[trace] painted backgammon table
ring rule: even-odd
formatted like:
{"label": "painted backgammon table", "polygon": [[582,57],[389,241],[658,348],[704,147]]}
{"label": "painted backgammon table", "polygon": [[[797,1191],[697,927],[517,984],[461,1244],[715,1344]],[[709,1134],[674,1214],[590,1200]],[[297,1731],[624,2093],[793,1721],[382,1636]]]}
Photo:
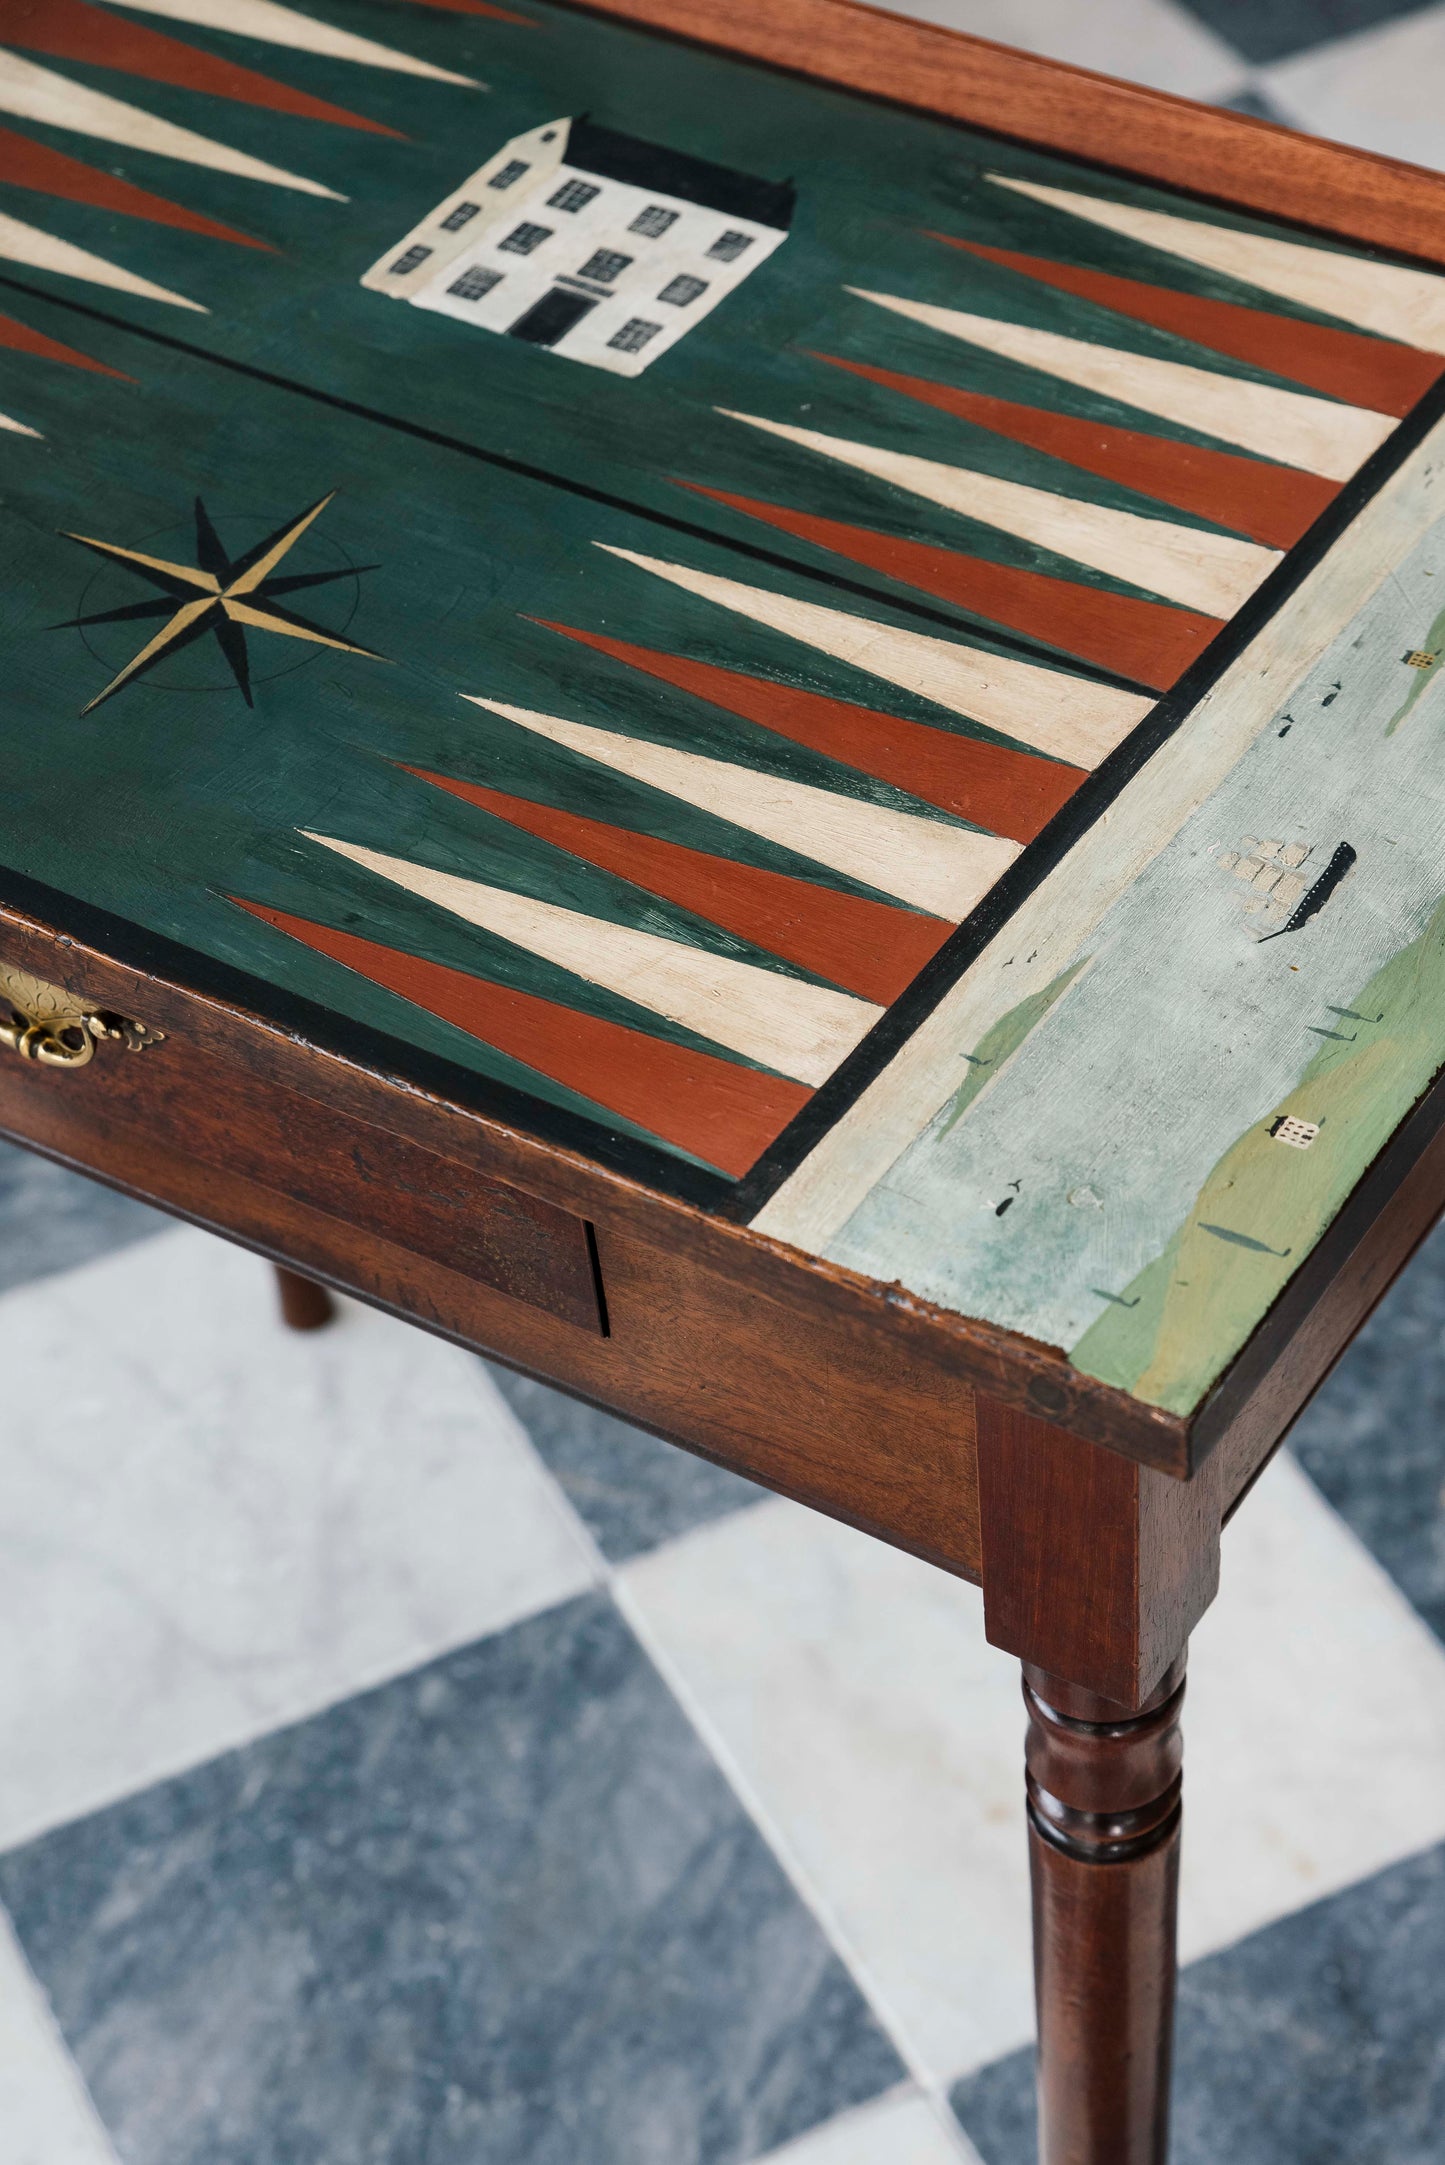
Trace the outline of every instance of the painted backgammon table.
{"label": "painted backgammon table", "polygon": [[1221,1527],[1445,1197],[1445,179],[832,0],[516,0],[4,0],[0,8],[0,752],[0,1129],[13,1138],[251,1246],[283,1266],[294,1321],[335,1285],[542,1378],[982,1585],[989,1639],[1024,1664],[1040,2030],[1041,2148],[1048,2165],[1154,2165],[1165,2156],[1184,1649],[1216,1587]]}

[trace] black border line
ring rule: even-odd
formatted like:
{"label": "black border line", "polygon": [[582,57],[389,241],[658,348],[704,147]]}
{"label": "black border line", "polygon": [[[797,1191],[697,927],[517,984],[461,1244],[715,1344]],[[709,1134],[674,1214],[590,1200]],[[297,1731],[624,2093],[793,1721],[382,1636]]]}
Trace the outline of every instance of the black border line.
{"label": "black border line", "polygon": [[575,498],[731,552],[755,562],[941,627],[956,637],[962,632],[1036,665],[1113,688],[1148,694],[1153,688],[980,617],[950,612],[911,593],[892,596],[829,566],[809,566],[746,537],[719,534],[698,523],[582,482],[573,482],[548,469],[365,404],[150,327],[137,325],[94,305],[53,293],[0,269],[0,289],[8,289],[213,366],[463,456]]}
{"label": "black border line", "polygon": [[[883,1069],[1028,895],[1087,831],[1347,530],[1348,526],[1445,413],[1444,374],[1343,488],[1195,663],[1060,810],[752,1168],[730,1191],[720,1214],[741,1223],[753,1218]],[[667,26],[636,21],[577,0],[543,0],[543,13],[574,14],[864,104],[927,120],[975,138],[1017,148],[1188,203],[1216,208],[1230,216],[1306,236],[1360,258],[1443,274],[1441,260],[1359,241],[1332,228],[1269,213],[1218,195],[988,125],[755,56]],[[1185,98],[1239,126],[1242,139],[1255,117]],[[1329,317],[1315,311],[1292,319],[1307,325]]]}
{"label": "black border line", "polygon": [[1273,619],[1445,412],[1444,375],[1365,464],[1173,689],[1081,786],[923,968],[905,991],[730,1193],[723,1214],[742,1223],[756,1214],[891,1060],[1023,902],[1057,866],[1161,745],[1169,739],[1267,622]]}
{"label": "black border line", "polygon": [[[0,867],[0,900],[106,952],[117,961],[259,1014],[293,1036],[372,1070],[391,1083],[463,1107],[733,1222],[753,1217],[885,1067],[1027,897],[1045,879],[1322,559],[1445,411],[1444,376],[1355,475],[1180,680],[1074,794],[741,1181],[733,1181],[410,1044],[13,871]],[[888,596],[829,567],[811,567],[747,539],[719,534],[692,522],[224,354],[0,271],[0,286],[154,344],[694,539],[960,634],[969,622],[909,596]],[[1310,225],[950,114],[839,83],[658,25],[636,22],[576,0],[546,0],[547,8],[688,48],[732,64],[1011,146],[1240,218],[1311,236],[1362,258],[1441,272],[1440,263]],[[1033,643],[981,620],[976,631],[1001,649],[1047,667],[1054,656]],[[1117,688],[1148,691],[1131,680],[1061,654],[1060,671]]]}
{"label": "black border line", "polygon": [[[1024,900],[1058,864],[1347,529],[1354,518],[1445,412],[1444,375],[1348,483],[1186,673],[1064,805],[751,1169],[738,1182],[683,1161],[663,1146],[647,1145],[395,1038],[15,872],[0,872],[0,899],[12,892],[18,908],[76,934],[121,960],[275,1019],[294,1034],[359,1064],[596,1160],[610,1169],[740,1224],[755,1215],[882,1070]],[[10,287],[143,339],[414,436],[717,545],[708,530],[642,508],[417,424],[391,421],[384,413],[223,357],[0,273],[0,288]],[[805,577],[814,575],[788,558],[730,542],[740,552]],[[818,576],[875,600],[871,588]]]}

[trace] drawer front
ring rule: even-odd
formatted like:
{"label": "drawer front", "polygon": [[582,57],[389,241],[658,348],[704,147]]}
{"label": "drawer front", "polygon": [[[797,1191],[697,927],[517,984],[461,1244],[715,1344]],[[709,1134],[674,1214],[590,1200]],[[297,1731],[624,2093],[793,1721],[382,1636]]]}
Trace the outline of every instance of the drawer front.
{"label": "drawer front", "polygon": [[101,1038],[82,1061],[61,1058],[80,1033],[51,1027],[45,1042],[55,1049],[52,1058],[18,1057],[14,1043],[0,1050],[0,1126],[19,1139],[58,1149],[74,1115],[116,1122],[145,1135],[157,1150],[221,1168],[597,1334],[606,1328],[592,1227],[571,1211],[281,1085],[273,1078],[260,1079],[173,1032],[137,1047]]}

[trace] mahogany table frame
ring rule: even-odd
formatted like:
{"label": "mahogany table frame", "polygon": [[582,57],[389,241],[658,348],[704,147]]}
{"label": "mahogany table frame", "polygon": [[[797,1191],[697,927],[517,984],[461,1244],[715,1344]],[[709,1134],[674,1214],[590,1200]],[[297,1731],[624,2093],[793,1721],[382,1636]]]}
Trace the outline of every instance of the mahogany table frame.
{"label": "mahogany table frame", "polygon": [[[0,879],[0,952],[7,962],[165,1033],[165,1043],[134,1059],[104,1045],[90,1065],[63,1073],[0,1055],[0,1130],[13,1140],[248,1246],[315,1284],[332,1285],[534,1375],[982,1586],[989,1640],[1024,1663],[1040,2044],[1041,2152],[1047,2165],[1161,2165],[1166,2148],[1179,1818],[1179,1711],[1187,1637],[1217,1589],[1220,1530],[1310,1395],[1445,1206],[1445,1079],[1422,1097],[1262,1324],[1191,1420],[1159,1412],[1074,1371],[1059,1353],[814,1259],[319,1042],[291,1018],[198,988],[184,951],[13,879]],[[595,0],[597,11],[938,115],[1007,131],[1023,140],[1430,264],[1445,262],[1445,177],[838,0]],[[283,1284],[289,1321],[314,1326],[322,1310],[293,1277]]]}

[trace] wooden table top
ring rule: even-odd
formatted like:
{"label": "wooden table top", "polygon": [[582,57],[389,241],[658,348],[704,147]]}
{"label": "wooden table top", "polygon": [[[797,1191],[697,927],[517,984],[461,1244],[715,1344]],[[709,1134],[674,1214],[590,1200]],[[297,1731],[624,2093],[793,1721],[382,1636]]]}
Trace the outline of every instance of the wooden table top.
{"label": "wooden table top", "polygon": [[[1188,191],[1105,164],[1075,119],[1045,148],[971,126],[950,91],[930,115],[663,35],[627,14],[701,28],[686,6],[492,6],[484,0],[37,0],[0,23],[0,404],[7,422],[0,557],[7,665],[0,841],[7,901],[125,960],[179,959],[189,983],[645,1189],[1045,1349],[1144,1407],[1187,1418],[1258,1327],[1445,1060],[1445,529],[1445,280],[1416,260],[1424,175],[1388,210],[1341,152],[1316,190],[1279,132],[1231,121],[1239,171]],[[972,119],[1022,131],[1040,64],[1017,62],[1018,108],[998,104],[982,46]],[[790,5],[741,8],[728,36],[770,58]],[[1192,108],[1148,170],[1188,180]],[[889,26],[901,81],[933,37]]]}

